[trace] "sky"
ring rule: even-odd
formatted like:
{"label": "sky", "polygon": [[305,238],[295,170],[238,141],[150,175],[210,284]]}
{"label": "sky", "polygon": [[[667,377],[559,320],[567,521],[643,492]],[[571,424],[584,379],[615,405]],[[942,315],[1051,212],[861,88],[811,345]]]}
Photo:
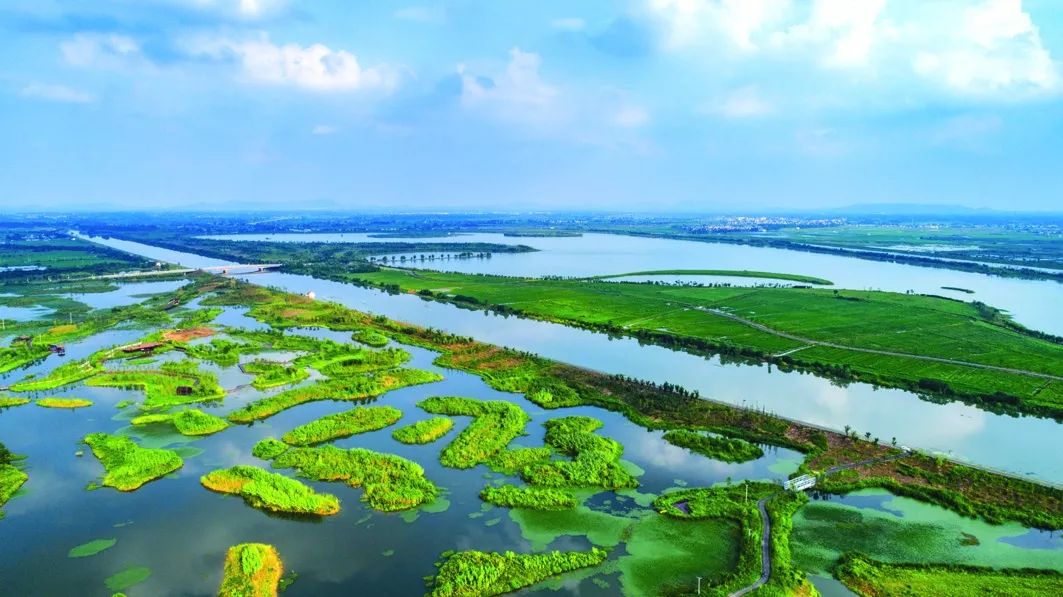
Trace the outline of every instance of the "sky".
{"label": "sky", "polygon": [[542,210],[675,210],[812,209],[868,203],[944,204],[1008,210],[1063,211],[1063,4],[1056,0],[801,0],[457,1],[436,3],[267,0],[4,0],[0,9],[0,208],[13,210],[128,208],[278,208]]}

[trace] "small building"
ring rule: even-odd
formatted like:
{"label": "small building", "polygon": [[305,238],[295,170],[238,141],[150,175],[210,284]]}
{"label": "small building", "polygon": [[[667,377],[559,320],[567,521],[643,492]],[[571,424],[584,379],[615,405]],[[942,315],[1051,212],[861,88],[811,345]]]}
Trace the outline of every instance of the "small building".
{"label": "small building", "polygon": [[316,298],[316,294],[313,290],[306,292],[304,296],[311,300],[315,300]]}
{"label": "small building", "polygon": [[193,393],[193,388],[189,386],[178,386],[175,391],[177,396],[191,396]]}
{"label": "small building", "polygon": [[142,343],[125,346],[121,348],[122,352],[127,353],[141,353],[150,352],[164,345],[160,342],[148,342],[146,343]]}

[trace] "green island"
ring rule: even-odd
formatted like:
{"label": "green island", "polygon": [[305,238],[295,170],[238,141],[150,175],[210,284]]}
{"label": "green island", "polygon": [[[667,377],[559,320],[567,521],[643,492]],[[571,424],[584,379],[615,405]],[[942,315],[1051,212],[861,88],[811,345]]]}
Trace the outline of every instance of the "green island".
{"label": "green island", "polygon": [[392,437],[399,442],[407,444],[425,444],[433,442],[445,435],[453,428],[454,424],[453,420],[447,417],[434,417],[399,428],[392,432]]}
{"label": "green island", "polygon": [[106,470],[102,484],[124,492],[133,491],[145,484],[175,471],[183,466],[183,460],[177,453],[166,449],[143,448],[127,437],[94,432],[83,439]]}
{"label": "green island", "polygon": [[252,387],[261,390],[294,384],[309,378],[309,373],[303,368],[265,360],[255,360],[242,365],[241,368],[244,372],[255,376],[251,383]]}
{"label": "green island", "polygon": [[17,397],[5,396],[0,396],[0,408],[10,408],[24,405],[29,403],[31,401],[29,399]]}
{"label": "green island", "polygon": [[467,416],[474,417],[473,421],[448,445],[440,452],[440,462],[445,466],[462,469],[485,463],[502,450],[514,439],[523,433],[524,429],[530,418],[520,407],[512,403],[503,401],[483,401],[470,398],[447,396],[449,397],[434,397],[421,401],[418,406],[429,413],[453,416]]}
{"label": "green island", "polygon": [[685,448],[714,459],[729,462],[739,463],[757,459],[764,455],[763,450],[756,445],[741,439],[711,436],[684,429],[669,430],[662,436],[664,440],[674,445]]}
{"label": "green island", "polygon": [[817,285],[833,285],[832,281],[822,278],[795,274],[771,272],[744,270],[692,269],[667,269],[663,270],[653,270],[632,272],[617,274],[592,276],[584,279],[591,280],[605,280],[609,279],[642,276],[667,275],[700,276],[720,276],[774,279]]}
{"label": "green island", "polygon": [[273,455],[272,464],[275,468],[293,468],[303,477],[320,481],[342,481],[355,488],[364,487],[363,500],[375,509],[386,512],[406,510],[432,502],[439,494],[440,489],[425,477],[423,468],[419,465],[401,457],[360,448],[345,450],[329,445],[310,448],[293,448],[277,453],[275,445],[264,439],[268,444],[254,447],[258,456]]}
{"label": "green island", "polygon": [[1017,597],[1035,597],[1063,593],[1063,574],[1055,570],[1007,569],[957,565],[907,564],[889,564],[875,561],[857,554],[847,554],[833,572],[847,587],[862,597],[899,597],[907,595],[938,595],[944,597],[973,597],[987,595],[1005,595]]}
{"label": "green island", "polygon": [[476,551],[463,551],[446,555],[443,563],[431,584],[432,597],[490,596],[504,594],[534,585],[553,576],[579,569],[600,565],[606,560],[608,552],[593,547],[589,552],[564,552],[556,551],[539,554],[495,553]]}
{"label": "green island", "polygon": [[402,410],[389,406],[363,406],[339,413],[328,415],[298,427],[284,434],[281,439],[286,443],[293,446],[308,446],[385,428],[397,422],[402,416]]}
{"label": "green island", "polygon": [[200,478],[203,486],[213,491],[241,496],[249,506],[268,511],[292,514],[326,516],[338,513],[340,509],[339,501],[334,495],[318,493],[308,486],[294,479],[253,466],[237,466],[227,469],[214,471]]}
{"label": "green island", "polygon": [[443,378],[437,373],[414,369],[400,369],[392,371],[378,372],[370,375],[339,379],[324,380],[304,387],[294,388],[256,401],[230,413],[227,418],[234,423],[248,423],[270,417],[280,412],[304,403],[323,400],[348,401],[359,401],[369,399],[402,387],[439,381]]}
{"label": "green island", "polygon": [[352,335],[352,339],[365,345],[378,348],[386,346],[390,340],[388,337],[375,330],[366,328],[354,331]]}
{"label": "green island", "polygon": [[118,541],[113,538],[108,539],[98,539],[72,548],[68,553],[68,558],[81,558],[94,556],[114,546]]}
{"label": "green island", "polygon": [[939,297],[886,292],[803,288],[690,287],[575,280],[517,278],[415,270],[382,269],[378,271],[335,274],[332,278],[396,291],[414,292],[426,299],[438,300],[622,335],[676,349],[717,354],[753,362],[770,362],[783,369],[805,370],[843,381],[860,381],[967,401],[991,410],[1063,417],[1063,345],[1015,324],[1000,311],[979,303],[967,303]]}
{"label": "green island", "polygon": [[497,487],[489,486],[484,488],[480,493],[481,500],[497,506],[512,508],[525,508],[537,510],[565,510],[575,508],[578,504],[576,498],[565,491],[553,488],[535,487],[517,487],[510,484]]}
{"label": "green island", "polygon": [[741,529],[738,563],[732,572],[709,588],[709,595],[728,595],[735,591],[753,584],[761,574],[761,540],[764,532],[757,503],[763,503],[771,521],[769,541],[771,547],[770,576],[765,586],[758,591],[767,594],[813,594],[804,573],[794,565],[791,555],[790,540],[793,514],[809,500],[804,493],[783,492],[775,483],[745,481],[740,484],[707,488],[694,488],[667,493],[656,498],[653,503],[654,508],[664,516],[680,520],[725,519],[736,521]]}
{"label": "green island", "polygon": [[408,361],[412,357],[409,353],[401,349],[391,348],[375,350],[339,344],[327,344],[309,355],[296,359],[295,363],[299,365],[307,365],[319,371],[324,375],[335,378],[344,377],[370,372],[396,368]]}
{"label": "green island", "polygon": [[529,465],[522,470],[522,477],[532,485],[555,487],[599,487],[612,490],[638,487],[638,480],[619,463],[624,448],[617,441],[593,433],[603,425],[600,420],[584,416],[572,416],[546,421],[545,443],[565,455],[570,456],[572,460],[552,460]]}
{"label": "green island", "polygon": [[498,452],[487,461],[487,466],[497,472],[508,475],[519,475],[527,466],[544,462],[550,460],[555,451],[547,445],[542,447],[506,449]]}
{"label": "green island", "polygon": [[254,543],[244,543],[229,548],[225,558],[222,583],[218,591],[219,597],[276,597],[284,570],[282,561],[276,549],[270,545]]}
{"label": "green island", "polygon": [[226,391],[218,385],[217,377],[213,373],[200,371],[196,361],[186,360],[163,363],[158,370],[127,370],[103,372],[85,381],[88,386],[135,388],[142,390],[146,397],[142,407],[149,409],[162,408],[186,404],[219,400],[224,397]]}
{"label": "green island", "polygon": [[93,402],[87,399],[71,398],[64,398],[50,397],[36,400],[35,404],[42,407],[56,409],[77,409],[92,406]]}
{"label": "green island", "polygon": [[[10,452],[4,444],[0,442],[0,508],[9,500],[28,479],[27,475],[13,464],[18,458]],[[3,511],[0,510],[0,519],[3,519]]]}
{"label": "green island", "polygon": [[153,414],[137,416],[130,421],[133,426],[141,426],[155,424],[171,424],[181,435],[194,436],[210,435],[224,430],[229,427],[230,423],[221,417],[195,409],[186,409],[173,414]]}

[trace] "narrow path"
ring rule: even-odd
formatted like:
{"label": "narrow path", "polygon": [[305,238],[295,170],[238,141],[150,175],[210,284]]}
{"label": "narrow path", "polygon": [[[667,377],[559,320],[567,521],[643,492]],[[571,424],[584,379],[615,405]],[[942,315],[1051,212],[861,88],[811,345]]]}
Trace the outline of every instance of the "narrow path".
{"label": "narrow path", "polygon": [[763,586],[768,580],[770,576],[771,566],[771,556],[770,541],[771,525],[770,518],[766,509],[766,503],[770,496],[759,500],[757,506],[760,513],[762,524],[761,553],[761,561],[762,569],[760,578],[752,584],[737,591],[731,593],[729,597],[739,597],[747,594]]}
{"label": "narrow path", "polygon": [[915,354],[857,347],[811,339],[780,331],[761,324],[718,309],[695,306],[696,309],[733,320],[763,332],[784,338],[807,344],[857,352],[906,358],[983,369],[1029,376],[1056,381],[1063,381],[1063,377],[1050,374],[952,359]]}

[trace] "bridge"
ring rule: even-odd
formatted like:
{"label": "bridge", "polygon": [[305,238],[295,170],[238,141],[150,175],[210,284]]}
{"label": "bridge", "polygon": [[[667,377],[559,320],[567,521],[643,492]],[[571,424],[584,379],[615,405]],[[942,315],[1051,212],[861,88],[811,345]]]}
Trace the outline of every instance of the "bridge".
{"label": "bridge", "polygon": [[206,266],[197,268],[163,269],[148,271],[132,272],[95,276],[90,279],[119,279],[140,277],[163,276],[200,272],[217,273],[221,275],[239,275],[259,273],[280,267],[284,264],[270,263],[266,264],[234,264],[215,266]]}

